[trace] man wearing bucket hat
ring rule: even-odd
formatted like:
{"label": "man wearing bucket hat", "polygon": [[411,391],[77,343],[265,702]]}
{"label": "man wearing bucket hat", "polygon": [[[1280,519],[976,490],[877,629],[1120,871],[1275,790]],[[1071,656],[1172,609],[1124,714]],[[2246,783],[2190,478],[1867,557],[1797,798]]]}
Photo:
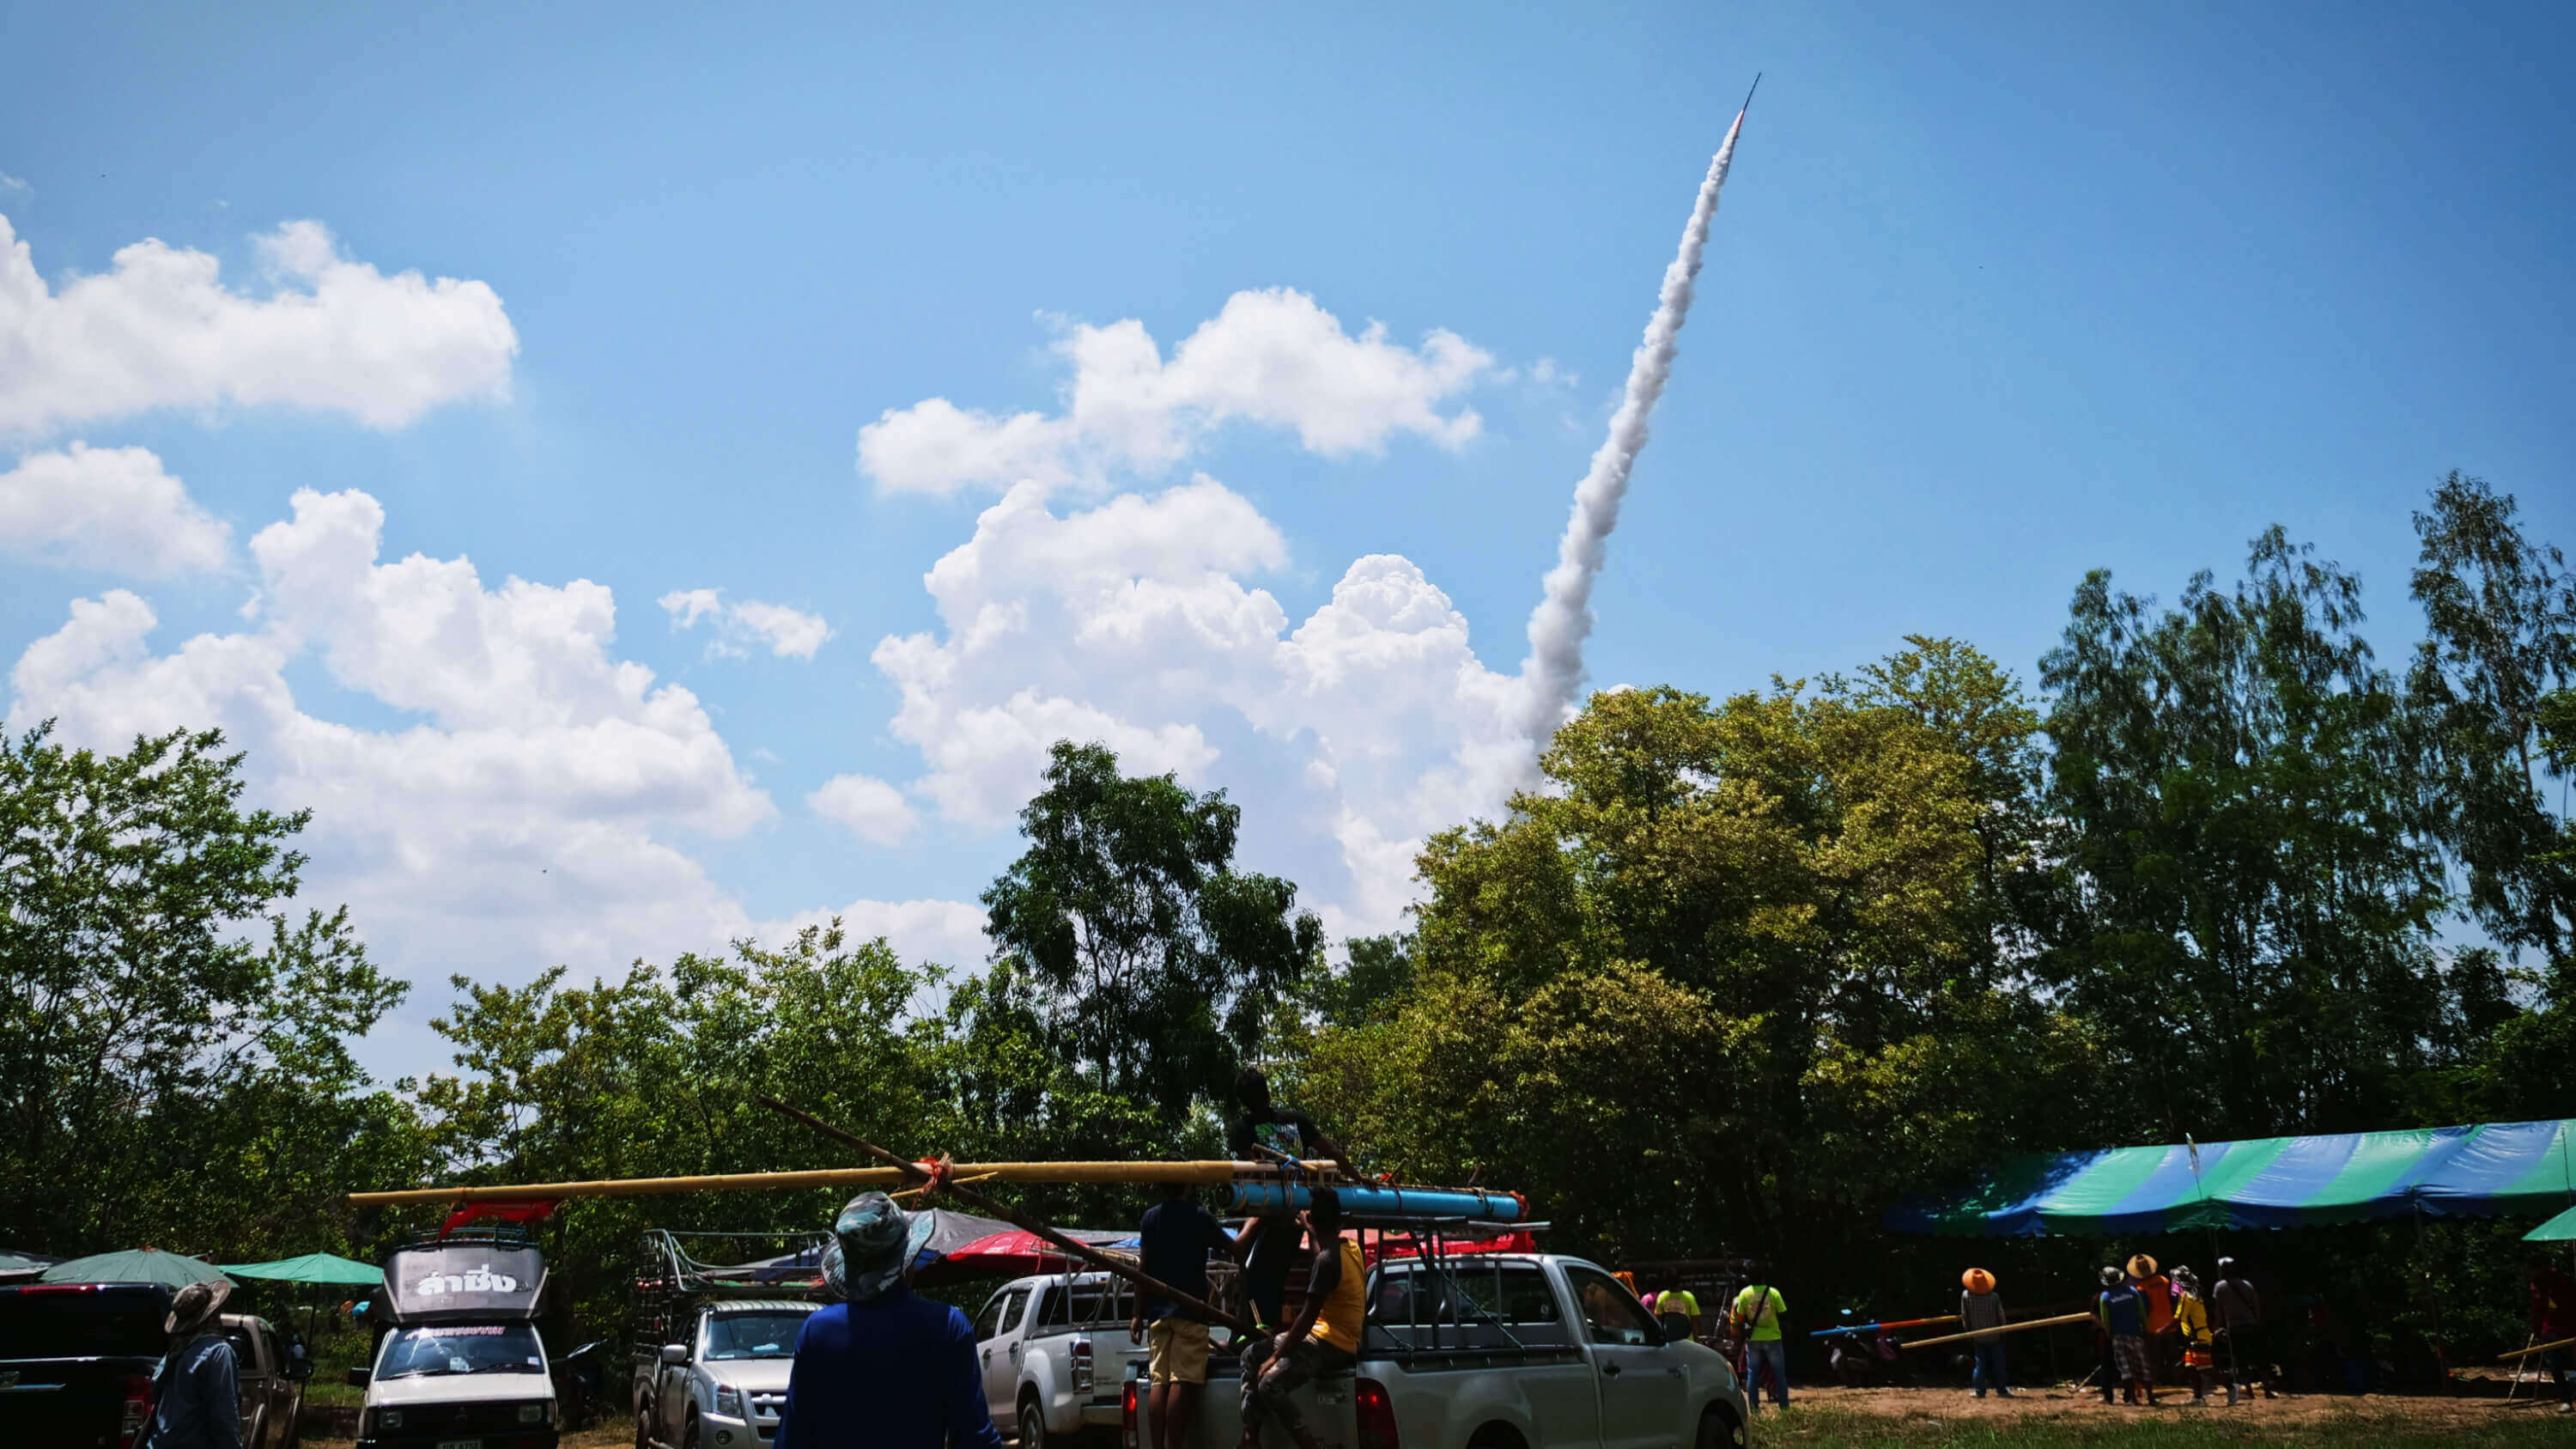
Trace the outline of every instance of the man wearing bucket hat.
{"label": "man wearing bucket hat", "polygon": [[773,1449],[944,1449],[950,1445],[998,1449],[1002,1442],[991,1420],[972,1328],[961,1310],[913,1295],[906,1280],[930,1233],[931,1218],[907,1213],[881,1191],[852,1198],[837,1218],[823,1260],[826,1295],[839,1299],[809,1316],[799,1335]]}
{"label": "man wearing bucket hat", "polygon": [[[1962,1276],[1963,1291],[1960,1302],[1960,1322],[1962,1332],[2002,1328],[2008,1320],[1992,1272],[1972,1266]],[[1983,1399],[1991,1386],[1999,1397],[2012,1398],[2006,1374],[2005,1347],[2001,1334],[1971,1340],[1973,1360],[1972,1381],[1975,1397]]]}
{"label": "man wearing bucket hat", "polygon": [[145,1443],[152,1449],[240,1449],[238,1368],[232,1346],[221,1331],[220,1312],[233,1287],[228,1281],[188,1283],[178,1291],[163,1325],[171,1343],[155,1375],[153,1416]]}

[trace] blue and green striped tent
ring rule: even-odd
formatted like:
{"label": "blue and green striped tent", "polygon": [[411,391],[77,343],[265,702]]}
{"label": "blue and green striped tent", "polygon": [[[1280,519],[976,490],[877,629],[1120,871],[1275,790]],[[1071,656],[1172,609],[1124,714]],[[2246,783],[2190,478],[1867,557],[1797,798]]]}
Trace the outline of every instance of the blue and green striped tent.
{"label": "blue and green striped tent", "polygon": [[1982,1181],[1953,1194],[1907,1199],[1886,1211],[1883,1225],[1894,1231],[1968,1236],[2139,1235],[2198,1228],[2285,1228],[2413,1216],[2547,1215],[2576,1203],[2576,1174],[2569,1159],[2576,1119],[2199,1143],[2197,1175],[2188,1143],[2027,1156],[1999,1164]]}

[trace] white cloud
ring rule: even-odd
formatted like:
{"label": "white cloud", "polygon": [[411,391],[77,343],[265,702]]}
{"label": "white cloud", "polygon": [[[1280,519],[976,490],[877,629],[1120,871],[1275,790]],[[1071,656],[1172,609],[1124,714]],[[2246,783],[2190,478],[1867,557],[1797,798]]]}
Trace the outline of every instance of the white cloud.
{"label": "white cloud", "polygon": [[1275,597],[1240,577],[1285,566],[1280,534],[1246,499],[1205,477],[1151,496],[1123,495],[1087,511],[1054,514],[1037,484],[1016,487],[980,517],[975,534],[925,576],[944,630],[882,640],[872,658],[902,694],[893,732],[920,751],[928,770],[910,788],[951,821],[999,828],[1038,785],[1048,745],[1062,737],[1107,742],[1130,772],[1171,770],[1193,785],[1223,784],[1246,808],[1245,864],[1295,878],[1337,931],[1394,929],[1412,898],[1411,858],[1428,832],[1498,808],[1527,750],[1512,727],[1516,681],[1485,668],[1470,648],[1465,620],[1409,560],[1376,554],[1351,563],[1326,604],[1294,627]]}
{"label": "white cloud", "polygon": [[34,452],[0,475],[0,550],[28,558],[150,577],[220,570],[230,556],[230,528],[200,508],[154,454],[140,447],[92,448],[75,441],[67,451]]}
{"label": "white cloud", "polygon": [[[583,580],[556,587],[512,579],[486,589],[468,560],[378,559],[383,512],[365,493],[297,493],[292,518],[259,531],[249,545],[261,580],[252,626],[236,634],[201,634],[156,653],[154,610],[128,590],[72,603],[66,625],[26,647],[12,671],[11,728],[55,717],[66,742],[119,748],[139,733],[216,724],[247,755],[254,799],[265,806],[314,809],[304,896],[315,903],[347,902],[372,950],[419,986],[414,1015],[443,1005],[445,971],[512,980],[561,962],[585,971],[721,945],[752,922],[682,847],[693,835],[735,836],[774,816],[772,801],[742,775],[694,695],[612,655],[614,604],[607,589]],[[316,657],[334,681],[415,718],[377,728],[354,727],[308,713],[287,681],[289,666]]]}
{"label": "white cloud", "polygon": [[807,925],[826,925],[838,917],[849,937],[860,942],[882,937],[908,965],[934,963],[962,973],[978,972],[991,952],[984,930],[988,912],[976,902],[939,899],[915,899],[896,902],[861,899],[838,908],[804,911],[784,921],[763,924],[756,935],[767,943],[783,943]]}
{"label": "white cloud", "polygon": [[854,773],[836,776],[806,798],[810,808],[872,842],[889,846],[898,844],[911,835],[918,823],[917,814],[894,786],[873,777]]}
{"label": "white cloud", "polygon": [[1236,293],[1165,360],[1140,321],[1071,326],[1055,347],[1072,368],[1063,413],[998,415],[961,409],[941,397],[887,412],[859,432],[859,467],[884,490],[947,493],[969,486],[1005,487],[1026,479],[1051,486],[1126,469],[1153,475],[1184,461],[1214,428],[1238,419],[1294,432],[1306,450],[1329,457],[1376,452],[1395,436],[1412,434],[1454,450],[1478,434],[1482,421],[1473,409],[1441,407],[1493,372],[1493,357],[1450,331],[1435,328],[1417,350],[1387,341],[1384,326],[1372,322],[1355,337],[1305,294],[1282,288]]}
{"label": "white cloud", "polygon": [[339,255],[330,232],[317,221],[291,221],[254,240],[273,290],[255,297],[224,286],[215,256],[149,239],[118,250],[109,272],[72,278],[56,293],[37,271],[29,247],[0,216],[0,432],[35,433],[70,423],[155,409],[275,404],[341,413],[378,429],[405,425],[432,407],[465,398],[506,398],[518,340],[495,291],[481,280],[427,279],[415,270],[392,275]]}
{"label": "white cloud", "polygon": [[24,195],[31,194],[34,188],[27,180],[0,171],[0,192]]}
{"label": "white cloud", "polygon": [[751,646],[765,647],[773,656],[810,659],[834,633],[820,615],[781,605],[752,600],[726,605],[719,589],[703,588],[666,593],[657,602],[668,613],[674,630],[691,630],[703,619],[712,619],[716,631],[706,650],[710,657],[747,657]]}

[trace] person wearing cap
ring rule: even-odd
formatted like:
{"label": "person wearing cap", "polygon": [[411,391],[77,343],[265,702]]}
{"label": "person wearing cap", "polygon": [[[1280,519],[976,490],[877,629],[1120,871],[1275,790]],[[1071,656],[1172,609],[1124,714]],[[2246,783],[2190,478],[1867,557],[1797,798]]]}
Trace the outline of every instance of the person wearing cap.
{"label": "person wearing cap", "polygon": [[2149,1350],[2149,1363],[2157,1376],[2150,1381],[2172,1381],[2178,1363],[2177,1340],[2173,1334],[2175,1290],[2170,1276],[2161,1271],[2157,1262],[2151,1255],[2140,1253],[2128,1260],[2127,1275],[2140,1294],[2146,1317],[2145,1339]]}
{"label": "person wearing cap", "polygon": [[192,1282],[179,1289],[163,1325],[171,1343],[154,1376],[154,1406],[148,1443],[155,1449],[241,1449],[238,1367],[233,1347],[221,1331],[220,1313],[233,1288],[229,1282]]}
{"label": "person wearing cap", "polygon": [[[1982,1268],[1970,1267],[1962,1276],[1963,1290],[1960,1301],[1960,1323],[1962,1332],[2002,1328],[2008,1320],[1993,1274]],[[1973,1359],[1972,1382],[1975,1398],[1985,1398],[1990,1384],[1999,1398],[2015,1397],[2008,1386],[2004,1340],[1999,1333],[1971,1340]]]}
{"label": "person wearing cap", "polygon": [[2142,1392],[2146,1405],[2155,1404],[2154,1384],[2146,1343],[2147,1304],[2134,1276],[2141,1262],[2152,1272],[2152,1260],[2141,1255],[2131,1260],[2131,1276],[2124,1276],[2116,1266],[2102,1269],[2104,1289],[2096,1298],[2096,1318],[2109,1343],[2113,1373],[2104,1381],[2104,1402],[2110,1402],[2114,1377],[2122,1383],[2128,1403],[2138,1403]]}
{"label": "person wearing cap", "polygon": [[2272,1383],[2274,1372],[2269,1335],[2264,1324],[2260,1295],[2231,1256],[2218,1259],[2218,1281],[2213,1285],[2211,1299],[2215,1319],[2214,1337],[2223,1343],[2227,1366],[2228,1404],[2237,1404],[2240,1389],[2249,1379],[2260,1384],[2263,1398],[2277,1398]]}
{"label": "person wearing cap", "polygon": [[960,1309],[914,1295],[905,1278],[929,1235],[930,1217],[907,1213],[881,1191],[854,1197],[837,1218],[823,1256],[826,1295],[839,1299],[808,1316],[799,1334],[772,1449],[945,1449],[952,1445],[999,1449],[1002,1441],[991,1419],[972,1327]]}

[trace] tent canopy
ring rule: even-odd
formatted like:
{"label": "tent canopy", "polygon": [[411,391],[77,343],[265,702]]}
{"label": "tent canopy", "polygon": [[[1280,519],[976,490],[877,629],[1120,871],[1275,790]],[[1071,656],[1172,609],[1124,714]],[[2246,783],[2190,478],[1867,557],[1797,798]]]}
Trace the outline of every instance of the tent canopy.
{"label": "tent canopy", "polygon": [[2566,1210],[2526,1235],[2524,1241],[2557,1242],[2576,1240],[2576,1206]]}
{"label": "tent canopy", "polygon": [[286,1259],[252,1264],[222,1265],[222,1271],[236,1278],[318,1284],[375,1287],[383,1283],[382,1271],[374,1265],[319,1252]]}
{"label": "tent canopy", "polygon": [[223,1283],[227,1281],[222,1271],[193,1257],[149,1249],[95,1255],[59,1263],[45,1270],[41,1280],[50,1283],[156,1283],[175,1288],[197,1281]]}
{"label": "tent canopy", "polygon": [[1902,1201],[1884,1214],[1884,1225],[1894,1231],[1970,1236],[2137,1235],[2206,1227],[2245,1229],[2311,1226],[2410,1216],[2487,1216],[2558,1211],[2576,1197],[2576,1175],[2569,1158],[2576,1118],[2197,1144],[2198,1173],[2188,1143],[2016,1157],[1997,1164],[1979,1183],[1953,1194]]}

